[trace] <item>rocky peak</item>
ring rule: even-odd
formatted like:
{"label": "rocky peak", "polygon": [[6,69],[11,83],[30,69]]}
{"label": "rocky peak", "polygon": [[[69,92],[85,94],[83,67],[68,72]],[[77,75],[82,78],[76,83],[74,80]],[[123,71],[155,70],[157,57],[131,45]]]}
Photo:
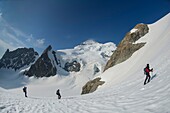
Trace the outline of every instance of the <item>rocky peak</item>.
{"label": "rocky peak", "polygon": [[33,50],[35,49],[31,48],[19,48],[13,51],[10,51],[8,48],[2,58],[0,60],[0,68],[11,68],[15,70],[17,70],[25,66],[31,64],[29,63],[33,63],[38,55],[38,53]]}
{"label": "rocky peak", "polygon": [[135,42],[143,36],[148,33],[149,29],[147,25],[145,24],[137,24],[131,31],[127,33],[124,39],[123,39],[121,43],[134,43]]}
{"label": "rocky peak", "polygon": [[44,50],[43,54],[46,54],[47,52],[52,50],[52,46],[50,45]]}
{"label": "rocky peak", "polygon": [[149,29],[147,25],[145,24],[140,24],[136,25],[130,32],[128,32],[124,38],[120,43],[115,51],[112,55],[110,59],[107,63],[105,67],[104,71],[113,66],[122,62],[126,60],[130,57],[131,57],[133,53],[145,45],[145,43],[139,43],[135,44],[136,41],[149,32]]}
{"label": "rocky peak", "polygon": [[[26,75],[30,77],[30,76],[41,77],[47,77],[56,75],[57,69],[54,62],[55,62],[53,59],[54,57],[55,56],[52,56],[52,49],[51,45],[49,45],[44,51],[42,54],[33,65],[32,64],[29,70],[25,72]],[[51,59],[49,55],[51,55],[53,58],[52,58]]]}
{"label": "rocky peak", "polygon": [[7,49],[5,53],[5,54],[9,53],[9,49]]}

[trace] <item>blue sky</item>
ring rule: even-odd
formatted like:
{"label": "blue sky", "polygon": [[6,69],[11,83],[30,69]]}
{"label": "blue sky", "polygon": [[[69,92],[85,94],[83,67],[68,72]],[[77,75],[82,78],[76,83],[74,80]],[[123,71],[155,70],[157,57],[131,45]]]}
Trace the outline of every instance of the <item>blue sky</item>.
{"label": "blue sky", "polygon": [[[72,48],[86,40],[91,39],[102,43],[109,42],[113,42],[117,44],[121,41],[127,32],[133,28],[136,24],[141,23],[145,23],[150,24],[158,20],[170,12],[170,0],[106,0],[0,0],[0,13],[1,11],[0,28],[0,36],[0,51],[2,55],[6,48],[21,47],[25,46],[34,48],[41,53],[50,43],[55,50],[61,49]],[[9,40],[7,44],[7,39]],[[7,34],[7,36],[4,35]]]}

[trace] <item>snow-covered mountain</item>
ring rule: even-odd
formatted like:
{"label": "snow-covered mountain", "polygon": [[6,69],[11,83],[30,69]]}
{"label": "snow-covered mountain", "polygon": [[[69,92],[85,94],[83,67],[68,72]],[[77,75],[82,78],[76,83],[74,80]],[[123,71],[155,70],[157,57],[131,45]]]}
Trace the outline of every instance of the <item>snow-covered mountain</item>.
{"label": "snow-covered mountain", "polygon": [[58,50],[56,53],[60,55],[60,58],[63,58],[59,61],[61,62],[61,66],[64,67],[67,62],[72,62],[76,61],[80,63],[81,67],[81,69],[79,70],[83,71],[82,74],[88,71],[88,76],[91,78],[97,73],[99,72],[100,73],[102,72],[106,63],[116,48],[116,46],[115,44],[110,42],[103,44],[97,42],[93,40],[88,40],[75,47],[73,48],[75,49]]}
{"label": "snow-covered mountain", "polygon": [[[81,92],[81,89],[86,82],[92,79],[96,76],[101,74],[107,61],[110,57],[113,52],[116,48],[116,45],[110,42],[108,43],[103,44],[96,42],[92,40],[88,40],[72,49],[61,50],[53,51],[52,46],[48,46],[44,51],[40,57],[29,67],[25,69],[24,68],[20,69],[15,72],[10,71],[7,69],[0,70],[1,74],[2,73],[0,82],[1,81],[3,81],[1,85],[3,88],[7,88],[9,89],[13,88],[14,83],[15,85],[21,87],[28,84],[30,85],[35,84],[44,84],[48,84],[44,90],[40,89],[44,87],[45,86],[40,85],[39,88],[39,92],[43,92],[45,90],[50,89],[51,89],[51,94],[53,94],[52,92],[54,91],[56,87],[63,87],[61,88],[67,91],[72,90],[73,90],[72,94],[66,94],[69,95],[73,95],[78,94],[78,96]],[[6,85],[6,82],[12,78],[16,78],[18,82],[13,81],[11,84]],[[33,95],[38,96],[36,95],[40,95],[33,91]],[[52,80],[53,82],[48,83],[49,80]],[[22,79],[27,82],[23,83]],[[49,78],[44,78],[46,77],[51,77]],[[13,53],[15,54],[15,50]],[[27,78],[27,76],[29,77],[31,78]],[[26,75],[25,77],[23,76]]]}
{"label": "snow-covered mountain", "polygon": [[113,52],[116,48],[115,44],[111,43],[112,42],[109,43],[101,44],[92,40],[88,40],[77,46],[73,49],[70,49],[54,51],[51,46],[51,45],[46,48],[42,54],[33,65],[31,65],[30,69],[24,73],[30,77],[32,76],[39,77],[47,77],[61,75],[61,76],[71,74],[68,72],[79,72],[83,74],[84,73],[88,70],[89,74],[88,76],[90,80],[92,78],[98,73],[101,73],[106,62],[110,57]]}
{"label": "snow-covered mountain", "polygon": [[0,60],[0,69],[3,68],[7,68],[7,69],[11,68],[12,69],[17,70],[25,66],[28,66],[35,61],[38,56],[38,53],[36,51],[35,52],[33,48],[19,48],[13,51],[9,51],[9,49],[7,49],[5,53]]}
{"label": "snow-covered mountain", "polygon": [[[147,43],[137,51],[133,53],[131,57],[125,61],[114,66],[110,68],[101,74],[96,74],[95,77],[101,77],[101,80],[106,82],[98,88],[96,92],[90,94],[84,95],[79,95],[81,91],[79,86],[83,85],[86,80],[87,82],[87,77],[91,71],[88,70],[88,65],[84,66],[85,71],[84,73],[82,69],[78,72],[70,72],[70,76],[52,76],[54,77],[36,79],[33,77],[29,78],[29,82],[27,77],[22,78],[18,79],[14,77],[8,78],[8,82],[6,76],[1,77],[0,82],[0,86],[3,88],[0,88],[0,112],[4,113],[9,112],[14,112],[31,113],[35,112],[39,113],[43,112],[56,113],[74,113],[130,113],[169,113],[170,111],[169,106],[170,108],[170,75],[169,77],[170,69],[170,13],[158,21],[152,24],[148,25],[149,29],[148,33],[133,43]],[[27,85],[28,89],[28,98],[25,98],[22,89],[22,85],[15,87],[9,89],[11,90],[7,90],[2,87],[2,83],[7,85],[11,84],[15,85],[14,81],[17,79],[22,84]],[[143,72],[143,68],[149,63],[151,68],[153,67],[152,79],[150,83],[143,85],[144,80],[145,76]],[[73,52],[65,52],[69,50],[62,50],[58,51],[63,57],[63,59],[70,59],[63,54],[73,54],[78,55],[81,53]],[[57,100],[55,92],[58,88],[61,89],[62,100]],[[83,44],[77,47],[86,46],[86,44]],[[24,83],[20,80],[25,79]],[[75,59],[83,58],[82,56]],[[88,50],[92,48],[87,47]],[[88,54],[85,56],[89,58]],[[87,63],[82,62],[83,65]],[[9,78],[11,81],[9,84]],[[81,48],[79,51],[81,52]],[[86,62],[89,60],[85,60]],[[78,47],[73,48],[75,49]]]}

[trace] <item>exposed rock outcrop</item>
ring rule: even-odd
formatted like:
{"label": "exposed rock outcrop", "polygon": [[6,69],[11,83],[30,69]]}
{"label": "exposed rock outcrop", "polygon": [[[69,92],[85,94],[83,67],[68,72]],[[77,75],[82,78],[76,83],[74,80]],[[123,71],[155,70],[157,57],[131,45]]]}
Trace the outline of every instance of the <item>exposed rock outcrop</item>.
{"label": "exposed rock outcrop", "polygon": [[95,64],[93,68],[94,70],[94,75],[98,73],[99,71],[100,73],[100,70],[96,64]]}
{"label": "exposed rock outcrop", "polygon": [[74,72],[72,71],[76,72],[80,71],[81,66],[79,62],[75,61],[74,61],[70,63],[68,62],[66,63],[64,69],[69,72]]}
{"label": "exposed rock outcrop", "polygon": [[80,94],[86,94],[94,92],[98,87],[100,85],[102,85],[106,82],[102,81],[99,81],[102,79],[100,78],[95,78],[95,79],[88,82],[84,85],[82,89],[82,93]]}
{"label": "exposed rock outcrop", "polygon": [[149,32],[149,29],[147,25],[145,24],[139,24],[135,26],[134,29],[133,28],[130,32],[129,31],[126,35],[112,55],[110,59],[107,63],[105,67],[104,71],[113,66],[122,62],[126,60],[130,57],[131,57],[134,52],[138,50],[146,44],[144,43],[137,43],[135,44],[136,41]]}
{"label": "exposed rock outcrop", "polygon": [[9,49],[7,49],[7,50],[3,56],[0,60],[0,68],[8,68],[8,69],[10,68],[16,70],[20,69],[21,68],[34,62],[36,58],[38,55],[38,53],[33,50],[35,49],[31,48],[19,48],[13,51],[9,51]]}
{"label": "exposed rock outcrop", "polygon": [[54,64],[54,61],[51,61],[51,60],[48,55],[49,51],[50,53],[52,49],[51,45],[47,47],[42,54],[33,65],[32,64],[29,70],[25,72],[26,75],[30,77],[30,76],[41,77],[47,77],[56,75],[57,69]]}

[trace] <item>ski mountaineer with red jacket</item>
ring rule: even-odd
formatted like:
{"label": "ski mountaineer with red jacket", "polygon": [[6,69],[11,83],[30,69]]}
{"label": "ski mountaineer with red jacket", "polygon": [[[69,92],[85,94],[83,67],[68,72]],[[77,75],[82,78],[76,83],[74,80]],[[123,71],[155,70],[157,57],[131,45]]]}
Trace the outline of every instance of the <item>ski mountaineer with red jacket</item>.
{"label": "ski mountaineer with red jacket", "polygon": [[[146,76],[144,83],[145,86],[146,82],[149,83],[151,78],[150,73],[151,72],[153,72],[153,68],[151,69],[149,68],[149,64],[147,64],[147,65],[144,69],[144,73]],[[148,80],[148,81],[147,82],[147,80]]]}

